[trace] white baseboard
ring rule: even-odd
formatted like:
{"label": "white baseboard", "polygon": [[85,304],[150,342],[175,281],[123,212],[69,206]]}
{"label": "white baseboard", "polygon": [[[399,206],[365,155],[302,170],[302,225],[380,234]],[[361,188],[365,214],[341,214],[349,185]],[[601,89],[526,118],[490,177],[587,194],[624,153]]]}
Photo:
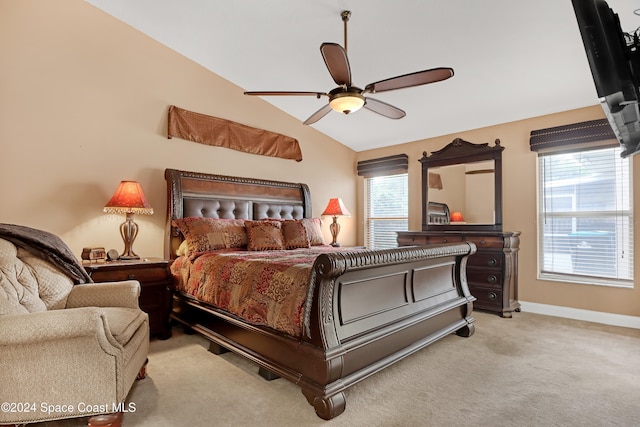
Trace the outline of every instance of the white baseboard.
{"label": "white baseboard", "polygon": [[640,317],[601,312],[558,306],[530,302],[520,301],[522,311],[527,312],[586,321],[610,325],[631,328],[640,329]]}

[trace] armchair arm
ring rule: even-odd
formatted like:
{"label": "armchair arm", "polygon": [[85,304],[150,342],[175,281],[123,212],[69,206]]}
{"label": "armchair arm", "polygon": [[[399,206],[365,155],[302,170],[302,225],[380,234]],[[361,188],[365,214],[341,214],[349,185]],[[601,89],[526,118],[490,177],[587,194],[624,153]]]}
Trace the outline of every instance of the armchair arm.
{"label": "armchair arm", "polygon": [[86,307],[74,309],[52,310],[34,313],[0,316],[0,346],[13,346],[84,337],[94,337],[104,331],[106,319],[102,309],[95,307]]}
{"label": "armchair arm", "polygon": [[73,286],[67,300],[66,308],[88,307],[90,306],[99,307],[112,307],[139,308],[138,300],[140,293],[140,283],[136,280],[126,280],[128,281],[95,283],[82,284]]}

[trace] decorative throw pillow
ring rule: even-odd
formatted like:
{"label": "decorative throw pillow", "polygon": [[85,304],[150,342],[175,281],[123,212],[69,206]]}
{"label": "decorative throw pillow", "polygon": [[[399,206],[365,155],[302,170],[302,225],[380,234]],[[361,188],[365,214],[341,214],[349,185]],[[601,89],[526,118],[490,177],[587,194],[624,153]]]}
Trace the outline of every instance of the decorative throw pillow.
{"label": "decorative throw pillow", "polygon": [[323,235],[321,227],[322,222],[321,219],[316,217],[317,218],[305,218],[300,220],[304,227],[306,231],[310,246],[326,245]]}
{"label": "decorative throw pillow", "polygon": [[284,238],[285,249],[308,248],[311,246],[310,245],[306,230],[302,222],[298,220],[286,220],[282,222],[282,234]]}
{"label": "decorative throw pillow", "polygon": [[245,225],[248,241],[247,249],[256,251],[269,250],[280,250],[285,249],[284,242],[284,238],[282,232],[282,221],[257,220],[259,221],[245,221]]}
{"label": "decorative throw pillow", "polygon": [[188,249],[189,249],[187,240],[183,240],[176,251],[176,255],[179,257],[188,255]]}
{"label": "decorative throw pillow", "polygon": [[247,237],[243,219],[219,219],[199,217],[188,217],[174,220],[175,224],[180,230],[185,238],[187,247],[186,254],[190,255],[201,252],[206,252],[219,249],[243,247],[247,245]]}

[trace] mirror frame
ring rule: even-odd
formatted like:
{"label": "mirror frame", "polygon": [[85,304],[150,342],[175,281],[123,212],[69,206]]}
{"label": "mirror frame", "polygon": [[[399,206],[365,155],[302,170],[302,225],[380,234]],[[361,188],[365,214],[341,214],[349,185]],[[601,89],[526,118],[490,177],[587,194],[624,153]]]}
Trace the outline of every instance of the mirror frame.
{"label": "mirror frame", "polygon": [[[502,231],[502,152],[505,148],[500,145],[500,139],[495,139],[495,145],[491,147],[488,143],[476,144],[457,138],[442,149],[432,152],[430,156],[423,152],[423,157],[419,160],[422,164],[422,231]],[[493,224],[462,224],[458,225],[442,224],[428,224],[428,178],[429,168],[479,162],[494,160],[494,205],[495,218]]]}

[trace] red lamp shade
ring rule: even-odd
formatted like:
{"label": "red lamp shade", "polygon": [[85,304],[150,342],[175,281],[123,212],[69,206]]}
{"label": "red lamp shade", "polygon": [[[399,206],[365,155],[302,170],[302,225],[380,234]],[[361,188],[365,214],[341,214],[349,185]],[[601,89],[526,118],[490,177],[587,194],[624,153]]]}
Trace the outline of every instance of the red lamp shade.
{"label": "red lamp shade", "polygon": [[349,216],[351,215],[344,205],[340,198],[331,198],[329,201],[327,206],[324,211],[322,215],[339,216]]}
{"label": "red lamp shade", "polygon": [[453,222],[464,222],[464,219],[461,212],[457,211],[451,213],[450,220]]}
{"label": "red lamp shade", "polygon": [[135,181],[122,181],[112,197],[104,207],[104,211],[108,213],[127,213],[146,214],[148,215],[153,214],[153,210],[146,198],[139,183]]}
{"label": "red lamp shade", "polygon": [[328,215],[333,216],[333,221],[330,225],[330,231],[332,235],[332,239],[331,245],[335,247],[341,246],[337,241],[337,238],[340,230],[340,226],[337,221],[337,216],[349,216],[351,215],[344,205],[340,198],[331,198],[328,203],[322,215]]}

